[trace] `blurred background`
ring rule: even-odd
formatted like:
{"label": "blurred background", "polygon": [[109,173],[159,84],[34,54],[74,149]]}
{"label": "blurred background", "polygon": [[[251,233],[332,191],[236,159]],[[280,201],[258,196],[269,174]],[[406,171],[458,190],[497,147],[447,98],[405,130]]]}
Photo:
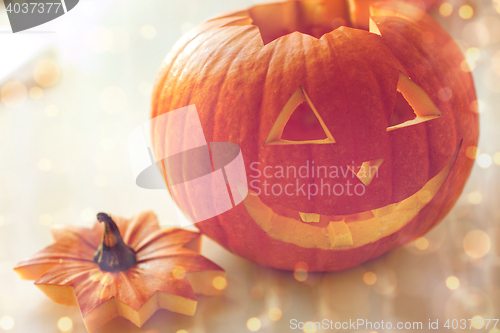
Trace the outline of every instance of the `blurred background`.
{"label": "blurred background", "polygon": [[[164,226],[175,225],[178,221],[166,191],[143,190],[135,185],[128,154],[128,135],[148,118],[151,92],[156,74],[163,59],[176,40],[195,25],[220,13],[247,7],[263,1],[239,0],[155,1],[82,0],[73,10],[53,21],[21,33],[12,34],[4,6],[0,2],[0,332],[85,332],[79,309],[51,303],[30,281],[21,281],[12,269],[17,262],[51,243],[50,226],[58,224],[92,225],[99,210],[128,217],[144,210],[155,210]],[[199,297],[197,313],[192,318],[160,310],[140,329],[123,319],[112,320],[101,332],[275,332],[289,332],[291,318],[301,322],[322,320],[345,321],[351,320],[421,322],[440,320],[440,327],[447,319],[500,318],[500,111],[500,0],[451,0],[437,4],[430,12],[457,41],[467,58],[462,70],[472,70],[476,85],[481,128],[479,147],[468,147],[470,156],[477,158],[472,174],[460,199],[446,219],[423,238],[356,268],[339,273],[304,275],[264,268],[232,255],[207,238],[201,252],[227,270],[228,285],[222,297]],[[495,330],[491,326],[481,332],[500,333],[500,323]],[[296,329],[306,333],[323,332],[318,329]],[[357,330],[356,332],[385,332],[390,330]]]}

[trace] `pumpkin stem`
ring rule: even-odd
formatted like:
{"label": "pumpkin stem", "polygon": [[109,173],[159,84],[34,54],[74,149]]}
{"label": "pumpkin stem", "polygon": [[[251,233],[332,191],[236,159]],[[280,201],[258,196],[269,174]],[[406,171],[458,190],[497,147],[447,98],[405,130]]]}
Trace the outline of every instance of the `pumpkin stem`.
{"label": "pumpkin stem", "polygon": [[94,255],[94,262],[96,262],[102,270],[106,271],[115,272],[125,271],[136,264],[136,256],[135,251],[124,243],[117,226],[110,216],[104,213],[97,213],[97,221],[105,223],[102,241]]}

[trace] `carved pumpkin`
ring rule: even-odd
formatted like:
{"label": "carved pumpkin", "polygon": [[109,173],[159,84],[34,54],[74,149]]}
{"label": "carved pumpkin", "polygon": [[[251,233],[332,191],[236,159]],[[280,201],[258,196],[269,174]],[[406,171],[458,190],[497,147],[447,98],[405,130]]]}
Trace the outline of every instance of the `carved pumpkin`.
{"label": "carved pumpkin", "polygon": [[131,321],[139,327],[160,308],[188,315],[193,315],[197,304],[195,293],[214,296],[220,292],[213,287],[213,278],[226,275],[221,268],[199,254],[200,233],[179,229],[164,230],[160,228],[155,215],[149,211],[129,219],[117,217],[112,218],[102,213],[98,214],[99,221],[104,222],[105,226],[97,222],[92,229],[67,226],[51,229],[55,243],[15,266],[15,271],[24,279],[36,280],[35,284],[50,298],[57,303],[79,306],[88,332],[93,332],[117,316],[121,316]]}
{"label": "carved pumpkin", "polygon": [[[232,142],[240,146],[244,157],[250,193],[243,202],[228,212],[196,224],[201,231],[232,252],[262,265],[292,270],[298,262],[306,262],[309,271],[333,271],[352,267],[423,235],[445,216],[460,195],[474,161],[465,155],[466,148],[478,144],[478,117],[473,108],[476,98],[471,73],[460,69],[464,58],[456,44],[437,22],[423,11],[404,3],[377,3],[371,6],[369,20],[357,24],[343,1],[295,1],[257,6],[213,19],[195,28],[177,43],[167,57],[157,78],[152,109],[152,117],[192,104],[196,105],[207,142]],[[155,127],[152,133],[155,150],[158,157],[169,139],[166,129]],[[191,161],[183,166],[187,169],[196,162]],[[164,176],[170,167],[166,162]]]}

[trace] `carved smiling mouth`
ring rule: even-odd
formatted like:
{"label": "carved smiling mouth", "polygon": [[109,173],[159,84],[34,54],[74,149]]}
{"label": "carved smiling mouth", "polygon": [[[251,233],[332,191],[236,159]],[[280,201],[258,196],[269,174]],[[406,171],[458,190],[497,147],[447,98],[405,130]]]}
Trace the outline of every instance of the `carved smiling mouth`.
{"label": "carved smiling mouth", "polygon": [[399,230],[412,220],[435,196],[447,178],[457,158],[461,145],[460,143],[448,164],[435,176],[431,179],[417,192],[404,200],[373,210],[350,215],[323,215],[315,213],[303,213],[279,206],[270,207],[263,203],[256,193],[251,191],[243,202],[248,212],[255,222],[272,238],[297,245],[304,248],[337,249],[347,249],[357,247],[374,242]]}

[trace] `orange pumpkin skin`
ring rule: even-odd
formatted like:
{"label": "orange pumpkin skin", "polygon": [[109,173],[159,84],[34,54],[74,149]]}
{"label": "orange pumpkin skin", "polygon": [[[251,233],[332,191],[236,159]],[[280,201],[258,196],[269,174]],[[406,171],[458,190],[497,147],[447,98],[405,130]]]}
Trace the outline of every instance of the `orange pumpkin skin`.
{"label": "orange pumpkin skin", "polygon": [[[306,160],[314,160],[317,165],[350,165],[383,158],[378,176],[366,189],[364,196],[319,196],[309,200],[304,195],[286,196],[257,196],[265,207],[280,207],[323,216],[348,216],[401,202],[416,195],[446,169],[446,174],[428,202],[422,205],[418,212],[394,231],[356,245],[324,247],[308,238],[308,246],[302,246],[301,233],[288,230],[280,224],[281,231],[265,228],[250,212],[247,205],[241,204],[223,214],[196,224],[201,231],[230,251],[259,264],[292,271],[298,261],[307,263],[309,271],[336,271],[353,267],[423,235],[444,218],[460,195],[474,162],[464,154],[468,146],[476,146],[478,138],[478,118],[474,108],[476,99],[474,85],[470,73],[461,69],[464,58],[456,44],[437,22],[421,10],[401,3],[379,3],[372,6],[372,33],[344,26],[317,38],[299,32],[277,37],[250,24],[254,10],[242,11],[211,20],[197,27],[180,40],[166,58],[156,82],[152,110],[152,117],[192,104],[196,105],[207,142],[234,142],[242,148],[249,183],[253,181],[251,163],[258,162],[260,172],[266,166],[303,166]],[[300,86],[305,92],[335,140],[332,144],[270,145],[265,142],[284,107]],[[394,108],[400,76],[408,77],[424,92],[441,113],[439,118],[393,130],[387,131]],[[156,154],[160,154],[168,134],[154,128],[152,135]],[[268,178],[269,183],[285,186],[290,179]],[[339,179],[328,179],[330,186],[339,183]],[[312,232],[305,236],[314,238],[318,233]],[[350,230],[357,223],[346,223]],[[365,233],[361,224],[357,233]]]}

